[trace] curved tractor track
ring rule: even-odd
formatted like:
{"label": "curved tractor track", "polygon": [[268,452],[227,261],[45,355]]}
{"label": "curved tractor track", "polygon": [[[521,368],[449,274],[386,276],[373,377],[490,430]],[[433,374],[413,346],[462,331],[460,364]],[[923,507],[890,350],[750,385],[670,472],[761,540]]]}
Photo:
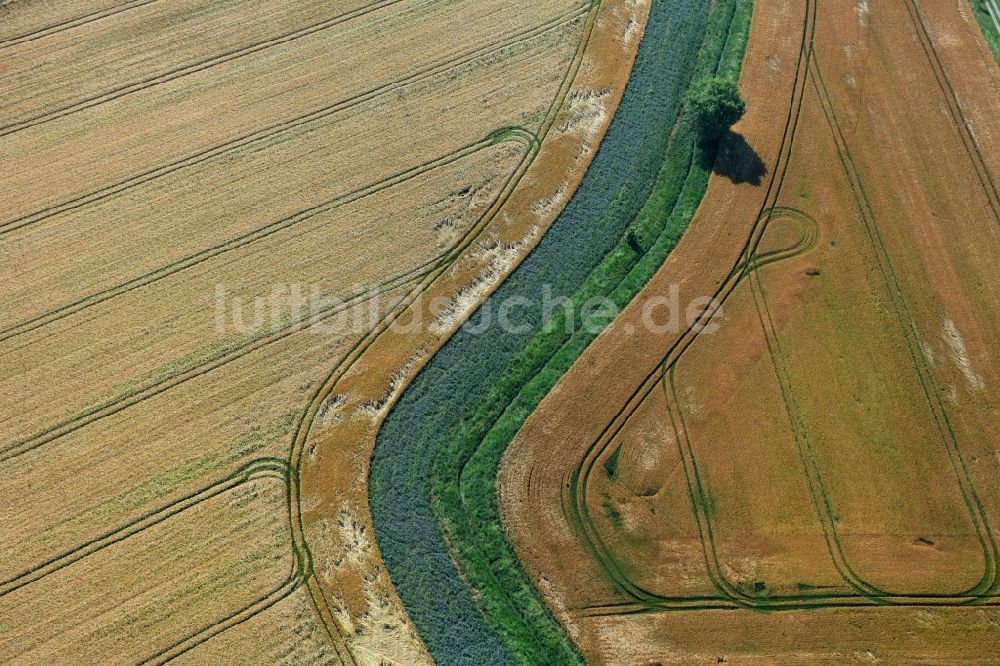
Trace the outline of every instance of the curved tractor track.
{"label": "curved tractor track", "polygon": [[[511,405],[509,391],[523,385],[537,368],[522,368],[521,348],[530,348],[538,338],[534,311],[528,307],[515,332],[458,332],[419,375],[380,429],[371,468],[369,501],[385,563],[425,641],[442,646],[430,651],[444,663],[472,663],[456,644],[474,642],[473,632],[434,602],[450,586],[476,589],[479,611],[510,647],[510,660],[520,663],[574,663],[580,659],[567,640],[561,647],[559,631],[527,580],[509,580],[519,575],[500,544],[488,548],[450,530],[474,513],[481,520],[492,497],[467,497],[463,476],[473,451],[464,448],[486,422]],[[601,287],[622,277],[607,268],[606,257],[617,257],[616,240],[624,246],[630,224],[643,208],[658,177],[677,164],[684,170],[676,186],[680,190],[692,158],[685,135],[675,143],[679,102],[694,70],[713,70],[721,59],[724,38],[735,21],[735,3],[717,3],[710,13],[705,2],[665,3],[654,2],[626,91],[584,181],[532,255],[504,283],[490,299],[536,299],[545,279],[559,296],[576,292],[582,282],[604,269]],[[441,473],[437,462],[444,457],[458,466]],[[454,504],[444,516],[439,510],[443,494]],[[535,360],[556,350],[533,347]],[[398,534],[418,534],[416,542],[393,538]],[[699,47],[703,38],[712,45],[701,58]],[[647,149],[648,156],[629,149],[637,142]],[[491,405],[485,413],[469,413],[483,404]],[[504,386],[498,396],[486,385]],[[461,448],[452,448],[451,438],[462,440]],[[631,261],[639,251],[631,248],[626,256]],[[708,21],[713,25],[712,39],[706,35]],[[495,529],[487,520],[481,532]],[[511,410],[518,414],[525,407],[516,404]],[[628,271],[617,262],[612,270]],[[661,177],[674,184],[673,174]]]}
{"label": "curved tractor track", "polygon": [[[299,472],[302,462],[302,447],[319,405],[336,383],[335,379],[352,366],[359,356],[434,279],[450,267],[481,234],[500,207],[505,192],[508,197],[513,185],[510,181],[489,210],[462,238],[440,255],[349,300],[312,315],[310,319],[294,322],[274,334],[254,341],[186,372],[159,382],[128,396],[49,428],[41,434],[6,447],[0,455],[0,464],[12,461],[95,421],[126,409],[268,345],[278,342],[346,309],[403,286],[415,285],[382,321],[352,348],[323,384],[297,423],[289,461],[268,458],[253,461],[234,473],[201,489],[140,516],[117,528],[52,557],[0,582],[0,598],[141,532],[255,478],[266,476],[280,478],[286,486],[289,500],[289,520],[294,569],[280,586],[248,605],[207,625],[193,635],[164,648],[141,663],[163,664],[198,646],[214,636],[263,612],[304,586],[318,610],[324,627],[344,663],[355,663],[343,643],[343,638],[326,594],[313,575],[311,553],[304,536],[298,508]],[[488,147],[510,141],[523,144],[525,156],[518,171],[523,173],[541,145],[535,134],[520,128],[510,128],[495,133],[483,140],[404,174],[376,188],[368,188],[353,199],[361,198],[383,187],[389,187]]]}
{"label": "curved tractor track", "polygon": [[[273,138],[290,133],[300,127],[349,110],[362,104],[433,77],[442,75],[476,60],[485,58],[521,42],[540,36],[571,22],[579,17],[579,11],[570,11],[544,24],[524,30],[510,39],[494,42],[451,58],[429,64],[382,85],[376,86],[330,105],[318,108],[191,154],[70,199],[0,223],[0,236],[44,221],[64,213],[72,211],[100,202],[130,189],[187,168],[195,167],[210,160],[234,154],[239,150],[265,144]],[[33,319],[2,331],[1,336],[9,336],[37,322]],[[78,303],[70,303],[57,310],[41,316],[37,320],[74,307]],[[87,298],[99,298],[103,293]]]}
{"label": "curved tractor track", "polygon": [[[212,357],[185,371],[135,389],[125,395],[92,407],[0,449],[0,462],[10,460],[67,435],[98,420],[115,414],[189,380],[220,368],[254,351],[275,343],[303,330],[307,326],[335,316],[349,308],[368,301],[391,290],[416,282],[454,261],[468,245],[459,241],[439,255],[401,274],[389,277],[373,287],[341,303],[335,304],[310,315],[308,319],[296,320],[269,335],[245,341]],[[478,142],[428,162],[268,224],[214,247],[207,248],[127,282],[60,307],[0,332],[0,343],[12,339],[111,299],[154,283],[166,277],[191,268],[211,259],[283,232],[308,219],[397,185],[428,171],[452,163],[477,151],[510,140],[526,142],[535,141],[523,130],[514,128],[496,132]],[[528,29],[514,38],[485,48],[432,69],[438,74],[462,63],[484,57],[524,40],[531,39],[581,18],[588,8],[581,8],[567,13],[539,27]]]}
{"label": "curved tractor track", "polygon": [[[198,490],[146,513],[117,528],[52,557],[0,582],[0,598],[38,581],[104,549],[123,542],[172,518],[179,517],[194,507],[256,479],[264,478],[279,479],[286,488],[289,482],[289,469],[287,461],[275,458],[263,458],[249,462],[237,471]],[[272,606],[299,588],[302,583],[302,566],[294,543],[292,543],[293,568],[284,582],[273,591],[244,607],[211,622],[191,635],[168,646],[141,661],[142,664],[163,664],[176,658],[225,630],[242,622]]]}
{"label": "curved tractor track", "polygon": [[[258,229],[216,247],[208,248],[140,277],[16,325],[0,332],[0,341],[6,341],[102,302],[286,229],[314,215],[398,185],[428,171],[442,167],[481,150],[510,141],[522,147],[522,158],[487,211],[454,243],[429,260],[339,304],[264,337],[251,340],[173,376],[138,388],[129,395],[95,406],[5,447],[0,454],[0,464],[16,464],[21,456],[103,418],[122,411],[264,347],[276,343],[348,308],[404,286],[409,289],[371,330],[348,351],[322,382],[294,425],[288,460],[259,459],[215,482],[26,569],[0,583],[0,598],[163,522],[252,479],[267,476],[281,479],[286,488],[293,569],[281,584],[253,602],[207,624],[194,633],[144,658],[142,663],[163,665],[223,632],[262,613],[304,586],[342,663],[356,664],[335,615],[335,605],[313,571],[312,551],[306,537],[299,505],[304,448],[321,402],[337,387],[337,382],[420,294],[431,288],[487,230],[538,155],[545,135],[550,130],[580,67],[600,2],[587,3],[538,26],[527,28],[515,36],[427,66],[404,77],[328,107],[317,110],[51,208],[5,223],[0,232],[4,234],[75,208],[88,205],[140,183],[189,166],[404,87],[416,81],[443,74],[466,63],[491,56],[517,43],[587,19],[583,38],[539,132],[517,127],[499,129],[476,143]],[[393,2],[384,2],[366,9],[370,11]]]}
{"label": "curved tractor track", "polygon": [[[659,365],[646,377],[590,446],[563,488],[563,511],[585,546],[610,581],[630,602],[587,609],[583,614],[602,615],[681,610],[743,608],[770,610],[846,607],[868,605],[931,606],[1000,605],[1000,552],[985,510],[970,477],[941,396],[916,337],[916,329],[885,248],[865,186],[845,138],[813,48],[816,25],[816,2],[807,0],[793,94],[787,113],[779,155],[752,228],[724,283],[714,293],[715,307],[704,310],[665,352]],[[935,423],[970,520],[981,548],[984,566],[981,578],[967,589],[948,593],[921,592],[905,593],[881,589],[856,574],[842,549],[833,512],[799,412],[778,337],[770,318],[767,294],[756,270],[767,264],[784,260],[810,250],[816,243],[815,223],[799,211],[775,207],[788,166],[803,100],[811,92],[819,103],[837,148],[838,164],[848,182],[865,234],[878,261],[879,272],[903,339],[912,356],[917,379]],[[854,592],[756,596],[726,580],[714,542],[710,504],[687,431],[674,378],[676,365],[741,282],[748,281],[778,381],[814,505],[833,565]],[[704,563],[717,595],[682,597],[660,595],[632,581],[593,522],[588,495],[588,481],[609,446],[648,397],[658,390],[667,395],[668,419],[675,434],[683,473],[703,553]],[[997,223],[996,185],[987,168],[945,72],[936,55],[916,4],[911,0],[900,0],[907,8],[953,124]],[[801,226],[800,239],[792,247],[757,253],[768,226],[781,219],[790,219]]]}
{"label": "curved tractor track", "polygon": [[[390,329],[395,322],[406,315],[420,296],[434,287],[436,282],[482,235],[487,226],[501,213],[539,153],[543,142],[553,127],[581,67],[602,3],[597,0],[585,5],[576,15],[586,18],[580,43],[545,118],[537,132],[530,132],[522,128],[511,128],[500,133],[501,137],[521,139],[526,145],[525,155],[497,197],[474,227],[463,236],[449,255],[427,272],[425,276],[397,301],[384,317],[380,319],[320,383],[293,428],[290,462],[291,473],[288,499],[290,518],[297,550],[301,556],[311,597],[324,624],[332,635],[340,632],[334,613],[335,605],[327,591],[314,572],[314,555],[307,536],[307,526],[302,507],[302,484],[303,468],[309,461],[307,455],[317,418],[324,404],[341,390],[341,384],[352,370],[365,361],[365,355]],[[350,651],[343,645],[350,659]],[[325,438],[334,436],[326,433]]]}
{"label": "curved tractor track", "polygon": [[0,50],[35,40],[70,29],[91,23],[134,9],[160,1],[158,0],[133,0],[123,4],[101,11],[85,15],[27,33],[0,41]]}

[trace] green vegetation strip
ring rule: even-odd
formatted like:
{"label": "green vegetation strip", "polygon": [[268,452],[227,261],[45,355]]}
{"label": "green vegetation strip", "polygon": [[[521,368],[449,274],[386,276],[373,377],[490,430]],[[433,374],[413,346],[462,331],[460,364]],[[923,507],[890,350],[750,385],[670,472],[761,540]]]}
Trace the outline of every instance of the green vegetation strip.
{"label": "green vegetation strip", "polygon": [[[514,661],[520,663],[578,663],[581,659],[549,613],[520,565],[502,530],[496,498],[495,478],[501,454],[528,415],[604,326],[611,322],[608,312],[584,312],[567,325],[564,311],[559,308],[550,324],[531,337],[466,408],[453,416],[449,427],[434,438],[431,478],[431,507],[441,527],[451,558],[460,564],[463,577],[488,625],[500,636]],[[659,268],[682,234],[700,202],[709,180],[705,157],[695,145],[692,124],[682,119],[678,124],[657,128],[665,135],[672,133],[658,160],[651,190],[627,192],[644,200],[615,243],[571,295],[577,314],[590,298],[605,297],[623,308]],[[700,47],[669,54],[678,61],[687,58],[685,83],[713,74],[737,78],[748,34],[751,0],[721,0],[714,3],[698,29],[704,31]],[[455,664],[461,659],[434,649],[420,617],[413,618],[436,658]],[[372,487],[373,505],[379,504],[378,487]],[[379,508],[372,506],[379,533]],[[373,469],[373,486],[377,485],[378,473]],[[395,568],[387,562],[391,576]]]}
{"label": "green vegetation strip", "polygon": [[968,0],[984,37],[999,67],[1000,65],[1000,4],[995,0]]}
{"label": "green vegetation strip", "polygon": [[[503,533],[497,502],[496,474],[503,451],[529,415],[610,319],[605,312],[591,313],[585,321],[581,315],[572,324],[573,333],[567,337],[564,313],[561,309],[551,323],[524,348],[481,401],[448,434],[433,464],[432,505],[450,542],[457,551],[467,578],[480,594],[482,607],[489,621],[508,638],[509,649],[521,663],[536,663],[537,646],[544,647],[550,664],[579,661],[546,610]],[[696,146],[692,124],[685,119],[676,127],[651,195],[622,238],[572,297],[575,313],[591,298],[607,297],[622,309],[656,272],[678,241],[705,193],[709,175],[701,149]],[[730,0],[714,4],[692,81],[711,73],[737,78],[747,38],[751,6],[750,0]]]}

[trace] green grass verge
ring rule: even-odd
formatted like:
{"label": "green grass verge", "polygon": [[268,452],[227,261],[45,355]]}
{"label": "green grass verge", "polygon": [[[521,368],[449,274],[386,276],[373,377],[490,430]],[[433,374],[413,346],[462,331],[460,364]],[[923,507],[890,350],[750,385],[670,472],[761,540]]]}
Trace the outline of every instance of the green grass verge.
{"label": "green grass verge", "polygon": [[[445,435],[432,464],[431,506],[468,584],[476,591],[477,602],[489,624],[498,631],[519,664],[581,663],[580,657],[549,612],[519,562],[502,528],[497,498],[496,475],[503,451],[531,412],[611,318],[600,312],[573,322],[568,336],[563,311],[558,310],[551,324],[537,334],[494,381],[486,398],[475,403]],[[682,120],[674,130],[650,197],[617,243],[572,297],[576,313],[589,298],[607,297],[622,309],[658,270],[682,235],[704,195],[709,176],[689,122]],[[713,4],[692,80],[712,72],[737,79],[748,37],[752,0],[716,0]]]}

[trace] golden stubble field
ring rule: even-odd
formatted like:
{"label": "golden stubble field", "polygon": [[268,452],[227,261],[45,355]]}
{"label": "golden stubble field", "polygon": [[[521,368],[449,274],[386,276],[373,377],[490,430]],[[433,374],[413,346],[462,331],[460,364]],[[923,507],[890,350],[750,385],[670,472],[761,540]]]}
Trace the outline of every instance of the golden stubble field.
{"label": "golden stubble field", "polygon": [[[595,663],[860,663],[995,663],[998,642],[1000,572],[996,529],[1000,522],[998,377],[1000,210],[995,174],[1000,174],[1000,140],[993,117],[1000,106],[1000,75],[963,3],[926,0],[867,3],[816,3],[803,0],[758,0],[741,84],[750,111],[736,128],[767,166],[759,186],[715,176],[688,234],[641,295],[584,355],[524,426],[503,460],[501,498],[508,529],[526,566],[582,650]],[[651,332],[642,326],[643,306],[676,284],[683,302],[714,293],[723,303],[718,333]]]}
{"label": "golden stubble field", "polygon": [[[126,3],[13,1],[3,6],[0,24],[0,275],[0,442],[0,658],[5,663],[329,663],[414,663],[428,660],[380,567],[365,506],[367,461],[380,417],[426,358],[534,244],[582,174],[622,91],[647,5],[623,0],[594,6],[574,0],[541,3],[497,0],[267,3],[146,0]],[[401,333],[385,325],[414,316],[416,295],[438,296],[445,306],[424,314],[427,325]]]}

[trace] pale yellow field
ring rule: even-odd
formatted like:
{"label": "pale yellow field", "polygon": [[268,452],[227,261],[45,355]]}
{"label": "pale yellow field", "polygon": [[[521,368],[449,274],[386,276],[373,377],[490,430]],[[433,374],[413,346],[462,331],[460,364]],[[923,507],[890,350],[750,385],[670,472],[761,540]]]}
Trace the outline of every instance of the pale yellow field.
{"label": "pale yellow field", "polygon": [[[316,581],[287,501],[302,459],[290,458],[294,437],[329,372],[351,356],[369,328],[347,324],[390,312],[417,287],[453,301],[428,338],[390,342],[391,351],[361,364],[355,374],[378,365],[353,419],[373,424],[429,351],[452,331],[477,296],[525,254],[552,216],[529,212],[534,202],[566,196],[601,128],[549,131],[570,88],[608,82],[596,55],[584,55],[596,12],[578,0],[499,0],[265,3],[149,0],[125,3],[12,1],[0,8],[0,258],[0,506],[0,663],[295,663],[424,661],[425,652],[384,578],[363,588],[361,607],[316,609]],[[343,509],[311,516],[309,530],[326,577],[346,561],[377,573],[377,552],[367,539],[366,512]],[[296,291],[313,300],[283,300],[273,317],[268,297]],[[320,426],[342,418],[332,400],[318,413]],[[606,54],[624,81],[627,48]],[[609,22],[604,41],[620,40],[621,24]],[[255,299],[262,299],[262,326],[252,327]],[[367,454],[365,439],[359,441],[351,465]]]}

